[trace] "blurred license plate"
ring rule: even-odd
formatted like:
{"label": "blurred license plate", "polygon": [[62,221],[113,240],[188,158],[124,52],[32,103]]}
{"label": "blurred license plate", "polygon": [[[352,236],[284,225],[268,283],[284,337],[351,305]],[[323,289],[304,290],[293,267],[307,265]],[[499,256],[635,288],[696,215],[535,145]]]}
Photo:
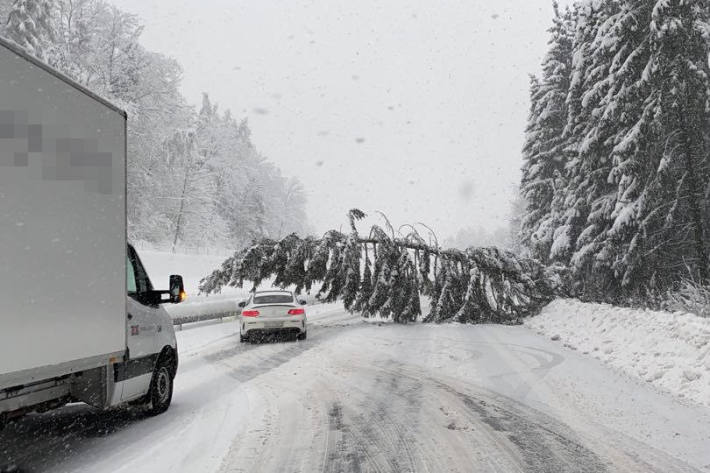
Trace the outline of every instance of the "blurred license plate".
{"label": "blurred license plate", "polygon": [[284,325],[280,322],[265,322],[264,327],[267,328],[280,328]]}

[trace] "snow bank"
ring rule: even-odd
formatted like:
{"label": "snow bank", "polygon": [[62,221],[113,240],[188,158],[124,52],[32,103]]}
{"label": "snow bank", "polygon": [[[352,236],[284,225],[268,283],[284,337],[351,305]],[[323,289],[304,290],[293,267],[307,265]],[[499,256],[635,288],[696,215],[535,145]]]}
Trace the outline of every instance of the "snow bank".
{"label": "snow bank", "polygon": [[[167,304],[164,307],[173,318],[180,317],[231,313],[237,311],[237,303],[248,296],[251,285],[247,283],[244,288],[224,287],[220,293],[211,295],[199,294],[199,283],[201,279],[220,267],[222,263],[230,255],[210,255],[173,253],[140,248],[138,252],[152,282],[156,289],[167,289],[169,282],[169,274],[182,274],[188,298],[185,302],[177,305]],[[315,287],[311,295],[303,295],[310,306],[317,303],[314,294],[318,291]],[[267,289],[270,285],[269,280],[265,280],[261,287]]]}
{"label": "snow bank", "polygon": [[710,319],[684,313],[673,313],[615,307],[610,305],[585,303],[575,300],[560,299],[552,302],[538,315],[525,321],[526,326],[572,349],[591,355],[609,365],[655,386],[676,396],[685,398],[710,407]]}
{"label": "snow bank", "polygon": [[247,295],[248,289],[225,287],[223,293],[209,296],[199,294],[199,283],[201,279],[219,267],[229,255],[208,255],[172,253],[168,252],[145,250],[138,250],[139,254],[148,274],[156,289],[167,289],[169,281],[169,274],[182,274],[188,298],[184,303],[175,305],[166,304],[165,308],[172,317],[198,316],[233,312],[237,310],[237,302]]}
{"label": "snow bank", "polygon": [[[222,264],[230,255],[207,255],[174,253],[139,249],[138,252],[152,282],[156,289],[167,289],[170,274],[179,274],[183,276],[186,291],[191,296],[199,294],[199,281],[216,269],[220,268]],[[234,291],[234,289],[227,287],[224,292]]]}

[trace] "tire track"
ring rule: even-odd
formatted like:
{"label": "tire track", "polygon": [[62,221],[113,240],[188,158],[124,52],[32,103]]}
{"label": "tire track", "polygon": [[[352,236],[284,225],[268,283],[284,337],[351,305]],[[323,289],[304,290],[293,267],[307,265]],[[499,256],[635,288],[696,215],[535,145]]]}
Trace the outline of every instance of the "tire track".
{"label": "tire track", "polygon": [[[326,389],[331,400],[328,411],[329,423],[332,428],[330,432],[330,442],[325,446],[326,452],[324,456],[325,462],[321,471],[329,473],[341,473],[353,471],[383,473],[397,471],[389,455],[379,455],[384,453],[373,438],[372,431],[362,428],[362,424],[353,419],[343,413],[343,401],[334,391]],[[385,467],[379,457],[383,458],[389,469]]]}

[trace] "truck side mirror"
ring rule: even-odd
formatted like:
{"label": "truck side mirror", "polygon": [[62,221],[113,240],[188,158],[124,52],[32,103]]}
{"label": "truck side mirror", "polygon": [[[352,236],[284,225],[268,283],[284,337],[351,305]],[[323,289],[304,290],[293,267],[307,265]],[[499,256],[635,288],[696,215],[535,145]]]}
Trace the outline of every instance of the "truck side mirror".
{"label": "truck side mirror", "polygon": [[238,307],[243,308],[246,306],[246,301],[243,301],[243,300],[237,303]]}
{"label": "truck side mirror", "polygon": [[176,304],[184,301],[187,297],[184,287],[183,279],[181,275],[171,275],[169,281],[169,290],[170,302]]}
{"label": "truck side mirror", "polygon": [[308,302],[304,299],[301,299],[298,301],[300,305],[306,305],[307,303]]}

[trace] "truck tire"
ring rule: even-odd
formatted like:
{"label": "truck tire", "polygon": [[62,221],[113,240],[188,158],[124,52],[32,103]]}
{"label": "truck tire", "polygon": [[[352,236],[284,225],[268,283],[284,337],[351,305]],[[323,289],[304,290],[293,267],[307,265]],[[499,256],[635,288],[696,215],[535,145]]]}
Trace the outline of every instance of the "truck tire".
{"label": "truck tire", "polygon": [[147,413],[150,415],[157,415],[166,411],[170,405],[173,392],[173,368],[170,362],[170,358],[161,358],[155,366],[149,390],[147,397],[148,401]]}

